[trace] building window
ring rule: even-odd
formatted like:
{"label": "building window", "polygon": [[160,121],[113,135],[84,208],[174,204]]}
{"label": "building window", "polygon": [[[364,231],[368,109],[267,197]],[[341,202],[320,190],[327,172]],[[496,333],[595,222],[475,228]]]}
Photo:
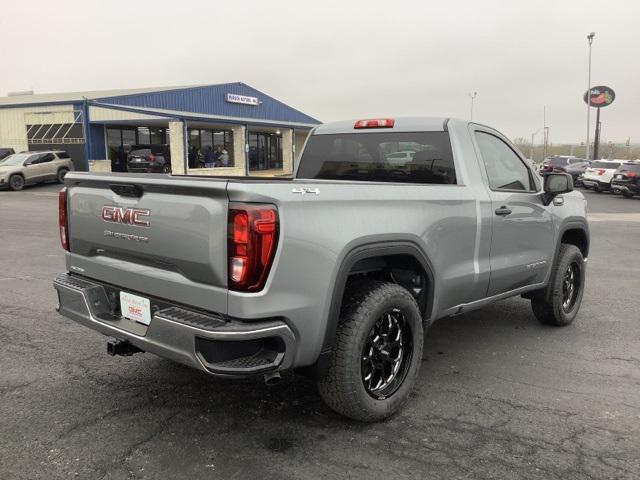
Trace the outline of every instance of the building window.
{"label": "building window", "polygon": [[149,144],[156,145],[161,145],[167,143],[165,137],[165,128],[149,128],[150,140]]}
{"label": "building window", "polygon": [[215,167],[234,167],[233,132],[228,130],[210,129],[188,129],[189,150],[188,159],[190,168],[202,168],[208,165]]}
{"label": "building window", "polygon": [[150,130],[148,127],[138,127],[137,131],[138,139],[137,143],[139,144],[143,144],[148,145],[151,143]]}
{"label": "building window", "polygon": [[127,172],[126,159],[128,154],[131,150],[132,145],[136,145],[136,130],[133,128],[107,128],[106,131],[107,141],[108,157],[111,162],[111,167],[113,172]]}
{"label": "building window", "polygon": [[282,137],[276,134],[257,132],[249,132],[249,166],[250,170],[261,170],[278,169],[282,168]]}
{"label": "building window", "polygon": [[130,149],[131,146],[136,144],[137,143],[136,138],[136,133],[135,129],[122,129],[122,143],[125,147]]}

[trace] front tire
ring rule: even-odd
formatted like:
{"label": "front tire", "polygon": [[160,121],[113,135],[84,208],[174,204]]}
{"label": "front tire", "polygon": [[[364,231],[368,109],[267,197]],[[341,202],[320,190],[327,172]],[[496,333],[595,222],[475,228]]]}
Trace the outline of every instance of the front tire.
{"label": "front tire", "polygon": [[565,326],[571,324],[579,311],[583,295],[585,282],[585,263],[581,252],[576,246],[562,243],[557,260],[552,270],[549,285],[544,291],[533,297],[531,301],[533,313],[541,323],[556,326]]}
{"label": "front tire", "polygon": [[64,183],[64,178],[69,171],[67,168],[62,168],[59,170],[58,171],[56,179],[57,183],[61,184]]}
{"label": "front tire", "polygon": [[624,198],[631,198],[635,195],[633,193],[629,192],[623,192],[622,194]]}
{"label": "front tire", "polygon": [[328,372],[318,383],[320,394],[329,407],[340,414],[362,422],[371,422],[381,420],[397,412],[408,400],[421,364],[423,347],[423,326],[420,311],[414,298],[405,288],[393,283],[378,281],[362,281],[352,286],[347,293],[343,303],[334,347]]}
{"label": "front tire", "polygon": [[8,184],[10,189],[14,191],[19,191],[23,189],[25,184],[25,179],[21,176],[23,175],[13,174],[9,179]]}

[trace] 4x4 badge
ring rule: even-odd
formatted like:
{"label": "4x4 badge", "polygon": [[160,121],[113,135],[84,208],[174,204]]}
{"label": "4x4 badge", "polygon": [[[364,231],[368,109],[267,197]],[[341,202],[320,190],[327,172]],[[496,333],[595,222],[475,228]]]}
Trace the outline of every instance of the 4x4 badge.
{"label": "4x4 badge", "polygon": [[310,194],[320,195],[320,190],[317,188],[294,188],[293,190],[292,188],[292,193],[301,194],[301,195]]}

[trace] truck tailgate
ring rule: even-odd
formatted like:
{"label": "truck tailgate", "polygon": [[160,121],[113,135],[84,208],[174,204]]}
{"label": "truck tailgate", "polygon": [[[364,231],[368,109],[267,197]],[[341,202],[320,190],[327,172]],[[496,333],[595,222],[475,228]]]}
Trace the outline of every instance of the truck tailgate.
{"label": "truck tailgate", "polygon": [[173,178],[163,175],[143,174],[122,176],[118,175],[72,173],[67,176],[70,251],[67,255],[67,267],[69,271],[138,293],[151,295],[217,313],[227,314],[227,218],[228,202],[225,179]]}

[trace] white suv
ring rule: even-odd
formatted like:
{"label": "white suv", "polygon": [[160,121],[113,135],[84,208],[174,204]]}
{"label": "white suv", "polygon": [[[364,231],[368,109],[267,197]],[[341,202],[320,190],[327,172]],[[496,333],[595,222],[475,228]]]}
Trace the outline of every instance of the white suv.
{"label": "white suv", "polygon": [[582,177],[582,181],[585,188],[589,189],[593,187],[596,192],[606,191],[611,189],[611,183],[614,173],[625,161],[623,160],[594,160],[591,164],[585,171]]}
{"label": "white suv", "polygon": [[0,187],[7,186],[13,191],[21,190],[26,184],[39,183],[54,180],[62,184],[65,174],[74,169],[72,161],[67,152],[61,151],[42,151],[40,152],[25,152],[11,155],[0,161]]}

